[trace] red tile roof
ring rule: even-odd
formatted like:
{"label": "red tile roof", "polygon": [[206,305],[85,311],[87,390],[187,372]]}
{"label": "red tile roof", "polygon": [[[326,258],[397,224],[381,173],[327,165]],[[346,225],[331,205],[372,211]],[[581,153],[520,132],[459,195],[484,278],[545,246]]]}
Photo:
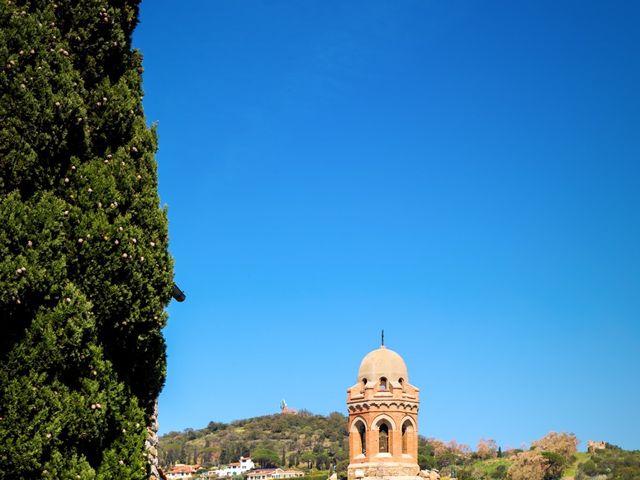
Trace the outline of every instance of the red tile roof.
{"label": "red tile roof", "polygon": [[200,467],[200,465],[190,465],[176,464],[166,473],[196,473],[197,471]]}

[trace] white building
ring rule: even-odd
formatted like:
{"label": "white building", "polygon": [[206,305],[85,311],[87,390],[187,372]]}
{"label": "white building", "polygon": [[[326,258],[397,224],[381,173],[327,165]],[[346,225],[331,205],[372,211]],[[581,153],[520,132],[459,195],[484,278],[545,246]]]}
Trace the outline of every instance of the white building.
{"label": "white building", "polygon": [[231,477],[242,474],[256,467],[254,463],[249,457],[240,457],[240,461],[228,464],[220,467],[214,470],[208,471],[208,476],[210,477],[214,476],[220,478]]}
{"label": "white building", "polygon": [[304,472],[294,469],[270,468],[268,469],[259,469],[252,472],[247,475],[247,480],[263,480],[286,479],[300,477],[304,476]]}

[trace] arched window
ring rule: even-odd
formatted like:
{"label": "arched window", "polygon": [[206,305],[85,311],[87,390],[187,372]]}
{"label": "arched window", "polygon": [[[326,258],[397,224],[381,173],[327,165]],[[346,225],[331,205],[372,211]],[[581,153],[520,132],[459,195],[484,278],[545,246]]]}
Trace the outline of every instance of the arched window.
{"label": "arched window", "polygon": [[402,433],[402,453],[407,455],[409,448],[409,442],[408,438],[410,432],[413,432],[413,424],[407,419],[403,424],[401,429]]}
{"label": "arched window", "polygon": [[366,456],[366,430],[364,425],[361,421],[358,425],[358,432],[360,440],[361,453]]}
{"label": "arched window", "polygon": [[368,381],[366,377],[363,377],[361,381],[360,388],[360,393],[363,394],[364,394],[366,387]]}
{"label": "arched window", "polygon": [[367,430],[366,425],[361,418],[357,418],[352,425],[350,435],[353,439],[353,443],[352,448],[353,455],[366,455],[366,432]]}
{"label": "arched window", "polygon": [[380,424],[379,431],[379,453],[390,453],[389,444],[389,428],[388,423],[384,422]]}
{"label": "arched window", "polygon": [[405,454],[408,452],[407,431],[407,425],[405,422],[402,427],[402,453]]}
{"label": "arched window", "polygon": [[386,391],[387,389],[387,381],[386,377],[381,377],[380,380],[379,385],[379,389],[382,391]]}

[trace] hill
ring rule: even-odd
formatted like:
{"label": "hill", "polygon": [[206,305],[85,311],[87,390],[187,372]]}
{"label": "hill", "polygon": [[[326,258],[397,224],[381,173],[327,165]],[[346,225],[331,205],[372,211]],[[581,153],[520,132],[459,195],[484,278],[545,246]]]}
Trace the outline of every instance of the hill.
{"label": "hill", "polygon": [[316,415],[301,410],[298,414],[277,414],[234,421],[230,423],[210,422],[205,428],[197,430],[189,429],[182,432],[171,432],[160,437],[159,456],[161,465],[170,465],[174,463],[198,463],[205,466],[209,466],[236,461],[242,455],[251,455],[255,461],[263,465],[294,466],[302,465],[324,469],[348,461],[348,445],[347,418],[342,414],[335,412],[327,416]]}
{"label": "hill", "polygon": [[579,464],[575,478],[577,480],[636,480],[640,479],[640,451],[630,451],[624,450],[614,445],[607,444],[607,448],[595,451],[594,454],[590,455]]}
{"label": "hill", "polygon": [[[347,417],[337,412],[324,416],[302,411],[297,414],[278,414],[239,420],[229,423],[211,422],[203,429],[168,433],[160,438],[159,456],[161,465],[166,466],[176,463],[200,464],[206,467],[237,461],[240,456],[250,456],[261,466],[278,466],[325,470],[335,466],[340,479],[345,477],[348,460],[348,442]],[[445,478],[454,477],[460,480],[502,480],[507,478],[533,480],[554,480],[562,478],[574,478],[578,480],[640,480],[640,452],[630,452],[608,444],[606,449],[590,453],[576,452],[578,441],[573,434],[551,432],[541,439],[534,442],[529,450],[512,449],[503,452],[494,440],[481,440],[475,451],[463,444],[419,437],[418,462],[421,468],[437,468]]]}

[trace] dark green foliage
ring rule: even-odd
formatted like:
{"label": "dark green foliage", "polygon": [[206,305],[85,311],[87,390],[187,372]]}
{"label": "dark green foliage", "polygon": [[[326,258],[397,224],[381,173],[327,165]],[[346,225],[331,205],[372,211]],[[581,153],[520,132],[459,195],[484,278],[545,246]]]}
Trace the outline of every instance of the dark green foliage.
{"label": "dark green foliage", "polygon": [[593,460],[590,459],[585,462],[579,466],[578,473],[577,471],[578,478],[589,478],[598,474],[598,468]]}
{"label": "dark green foliage", "polygon": [[221,422],[218,422],[210,421],[207,427],[207,430],[212,433],[227,428],[227,424],[225,424]]}
{"label": "dark green foliage", "polygon": [[545,474],[545,480],[554,480],[558,479],[562,477],[562,473],[566,464],[572,462],[567,462],[563,456],[557,453],[549,451],[543,451],[542,456],[547,460],[548,464],[547,470]]}
{"label": "dark green foliage", "polygon": [[504,464],[499,464],[491,474],[491,478],[493,479],[500,480],[507,478],[508,467]]}
{"label": "dark green foliage", "polygon": [[305,463],[308,469],[312,468],[316,461],[316,454],[312,451],[305,451],[298,455],[297,454],[297,459],[298,463],[303,462],[301,463]]}
{"label": "dark green foliage", "polygon": [[418,447],[418,462],[421,469],[431,469],[436,468],[437,462],[435,457],[434,450],[432,445],[428,443],[424,444],[420,444]]}
{"label": "dark green foliage", "polygon": [[640,451],[626,451],[612,446],[608,446],[603,450],[598,450],[592,455],[590,459],[579,466],[576,476],[576,480],[636,480],[640,480]]}
{"label": "dark green foliage", "polygon": [[251,454],[253,461],[259,465],[264,468],[282,466],[284,462],[281,462],[279,457],[277,453],[267,448],[262,447],[260,448],[256,448]]}
{"label": "dark green foliage", "polygon": [[473,458],[469,458],[460,462],[456,465],[447,466],[440,470],[443,473],[456,471],[458,480],[465,478],[476,480],[502,480],[507,478],[508,473],[508,469],[511,463],[505,459],[474,460]]}
{"label": "dark green foliage", "polygon": [[167,250],[167,215],[159,206],[155,163],[156,133],[147,127],[141,104],[141,55],[131,49],[131,34],[137,22],[138,0],[0,1],[0,253],[0,478],[145,478],[144,443],[148,416],[165,378],[165,347],[161,333],[172,284],[172,265]]}

